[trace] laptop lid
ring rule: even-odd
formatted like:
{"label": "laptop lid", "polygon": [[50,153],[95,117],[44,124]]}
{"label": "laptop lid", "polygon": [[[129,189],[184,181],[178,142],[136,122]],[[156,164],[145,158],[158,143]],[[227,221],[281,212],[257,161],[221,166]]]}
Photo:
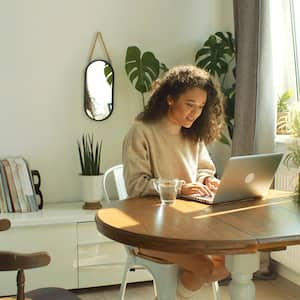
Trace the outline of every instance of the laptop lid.
{"label": "laptop lid", "polygon": [[212,203],[217,203],[238,200],[256,197],[262,197],[267,194],[273,180],[276,171],[283,157],[283,153],[269,153],[267,154],[259,154],[243,156],[235,156],[230,158],[227,163],[222,176],[220,185],[216,193]]}

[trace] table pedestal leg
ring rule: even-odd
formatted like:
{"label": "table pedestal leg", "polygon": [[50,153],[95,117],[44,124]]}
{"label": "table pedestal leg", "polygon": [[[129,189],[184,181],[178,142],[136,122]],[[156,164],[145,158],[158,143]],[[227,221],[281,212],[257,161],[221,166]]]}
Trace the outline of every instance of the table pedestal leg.
{"label": "table pedestal leg", "polygon": [[259,269],[259,253],[254,253],[252,254],[244,254],[230,255],[226,256],[226,265],[227,269],[231,272],[232,281],[230,282],[229,289],[231,300],[255,300],[255,287],[252,278],[253,273]]}

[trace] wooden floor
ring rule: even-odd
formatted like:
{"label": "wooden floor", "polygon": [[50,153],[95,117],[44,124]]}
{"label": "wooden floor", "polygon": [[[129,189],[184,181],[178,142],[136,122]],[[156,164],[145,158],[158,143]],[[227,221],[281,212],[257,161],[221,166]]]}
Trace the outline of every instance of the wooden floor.
{"label": "wooden floor", "polygon": [[[256,289],[256,300],[300,300],[300,287],[281,277],[279,277],[275,280],[269,281],[255,281]],[[118,292],[119,290],[119,286],[115,286],[111,287],[107,287],[88,289],[74,291],[82,300],[113,300],[117,299]],[[151,283],[141,283],[137,284],[129,284],[126,293],[125,300],[153,300],[154,298],[153,288]],[[203,294],[199,300],[202,299],[208,300],[212,299],[212,292],[210,286],[206,286],[202,288],[203,290]],[[228,291],[227,293],[228,287],[221,287],[222,300],[229,300]]]}

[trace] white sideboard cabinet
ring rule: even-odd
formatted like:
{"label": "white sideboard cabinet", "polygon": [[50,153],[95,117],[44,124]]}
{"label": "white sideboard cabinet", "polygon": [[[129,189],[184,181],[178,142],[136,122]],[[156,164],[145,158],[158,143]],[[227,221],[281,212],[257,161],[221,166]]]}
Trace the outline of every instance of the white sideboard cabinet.
{"label": "white sideboard cabinet", "polygon": [[[0,213],[0,218],[9,218],[13,226],[9,230],[0,233],[0,250],[22,252],[47,251],[51,257],[51,263],[45,267],[25,271],[26,280],[25,289],[29,290],[37,288],[53,286],[71,289],[110,285],[121,283],[126,258],[126,254],[124,246],[107,238],[97,231],[94,219],[96,211],[82,210],[82,203],[54,203],[46,204],[44,209],[37,212],[27,213]],[[16,294],[16,272],[0,272],[0,296]],[[144,270],[129,271],[128,282],[134,282],[151,280],[150,274]]]}

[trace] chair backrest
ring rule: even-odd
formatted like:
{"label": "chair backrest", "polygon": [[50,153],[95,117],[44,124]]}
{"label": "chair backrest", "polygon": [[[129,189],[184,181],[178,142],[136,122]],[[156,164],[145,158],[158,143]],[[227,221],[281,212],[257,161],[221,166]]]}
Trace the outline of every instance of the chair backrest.
{"label": "chair backrest", "polygon": [[[17,275],[16,279],[17,283],[17,300],[25,300],[24,284],[25,280],[24,269],[30,269],[37,268],[48,265],[50,262],[50,256],[45,252],[26,253],[26,254],[4,251],[0,251],[0,271],[17,271]],[[3,231],[9,229],[11,224],[8,219],[0,219],[0,231]],[[10,299],[15,299],[13,298],[7,298]]]}
{"label": "chair backrest", "polygon": [[108,180],[109,175],[113,175],[116,188],[119,201],[128,198],[128,195],[126,189],[123,173],[123,166],[124,165],[120,164],[114,166],[110,168],[104,173],[103,180],[103,189],[105,200],[109,202],[111,199],[111,197],[109,197],[107,186]]}
{"label": "chair backrest", "polygon": [[[117,191],[118,199],[116,200],[123,200],[129,197],[128,196],[126,189],[123,173],[123,166],[124,165],[120,164],[114,166],[110,168],[104,173],[103,178],[102,185],[103,183],[103,189],[105,200],[109,203],[112,199],[113,198],[109,196],[107,188],[108,179],[111,175],[114,179],[115,186]],[[124,244],[126,252],[130,257],[134,257],[135,256],[134,247],[129,246]]]}

